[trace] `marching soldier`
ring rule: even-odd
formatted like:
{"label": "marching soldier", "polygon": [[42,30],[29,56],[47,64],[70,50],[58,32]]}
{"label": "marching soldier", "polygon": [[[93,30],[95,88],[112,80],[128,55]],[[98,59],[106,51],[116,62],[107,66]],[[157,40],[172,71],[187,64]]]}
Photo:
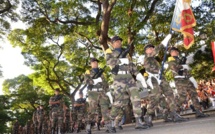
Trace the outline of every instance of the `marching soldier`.
{"label": "marching soldier", "polygon": [[147,110],[146,114],[144,118],[145,122],[151,126],[153,126],[152,121],[152,115],[154,112],[156,108],[159,104],[163,99],[163,95],[165,95],[166,99],[167,99],[168,103],[164,101],[166,103],[163,111],[164,119],[168,116],[170,110],[170,115],[173,117],[174,121],[184,121],[186,120],[176,113],[176,107],[174,99],[173,91],[170,87],[168,82],[167,82],[165,78],[162,78],[161,81],[159,77],[160,73],[160,65],[156,59],[155,60],[155,56],[159,53],[160,50],[166,46],[167,46],[169,39],[170,41],[171,35],[170,33],[161,43],[160,45],[156,47],[150,44],[145,46],[144,50],[145,52],[144,63],[144,67],[148,75],[147,83],[149,86],[151,90],[151,94],[148,96],[149,100],[149,102],[147,106]]}
{"label": "marching soldier", "polygon": [[31,121],[29,119],[26,124],[26,134],[31,134],[31,131],[30,133],[31,129]]}
{"label": "marching soldier", "polygon": [[37,114],[38,128],[38,130],[39,134],[41,134],[42,133],[43,125],[44,118],[45,114],[45,112],[42,105],[40,105],[39,108],[39,110]]}
{"label": "marching soldier", "polygon": [[[51,115],[52,121],[51,128],[52,126],[51,130],[52,128],[52,134],[55,132],[56,126],[59,134],[60,132],[61,134],[61,130],[63,125],[63,115],[64,115],[63,111],[63,107],[65,106],[63,98],[63,96],[64,95],[60,94],[60,91],[58,87],[56,90],[55,88],[55,94],[54,96],[50,98],[49,103],[50,104],[52,109],[51,110]],[[57,127],[56,125],[57,123]]]}
{"label": "marching soldier", "polygon": [[33,120],[34,128],[34,133],[37,134],[38,134],[38,122],[37,117],[40,109],[39,105],[35,111],[34,111],[32,119]]}
{"label": "marching soldier", "polygon": [[74,105],[75,110],[76,112],[77,118],[76,123],[77,121],[78,127],[77,132],[80,132],[83,121],[82,123],[83,118],[84,119],[86,112],[86,100],[87,99],[83,98],[83,93],[81,92],[79,92],[79,99],[77,99]]}
{"label": "marching soldier", "polygon": [[[196,110],[196,117],[205,117],[206,115],[201,112],[201,106],[197,98],[198,97],[195,86],[197,87],[197,83],[193,77],[190,74],[188,70],[189,69],[187,65],[186,64],[186,60],[184,61],[180,60],[182,59],[179,59],[179,55],[180,51],[177,48],[173,47],[170,49],[170,53],[171,57],[168,58],[168,69],[170,70],[178,92],[179,97],[178,104],[179,105],[181,106],[186,100],[187,96],[187,92],[189,94],[194,106]],[[182,63],[183,61],[184,63]]]}
{"label": "marching soldier", "polygon": [[[109,120],[109,118],[108,109],[110,105],[110,101],[106,93],[108,89],[108,85],[102,73],[105,70],[98,68],[98,62],[99,62],[96,58],[92,58],[90,62],[91,64],[91,70],[87,70],[85,76],[85,83],[89,84],[88,85],[88,95],[89,109],[88,113],[86,130],[88,134],[91,134],[91,124],[94,119],[95,119],[96,115],[96,111],[98,106],[102,107],[101,108],[102,117],[104,120],[105,124],[107,124]],[[100,120],[97,125],[98,127],[100,124]]]}
{"label": "marching soldier", "polygon": [[19,134],[19,123],[17,119],[13,125],[13,134]]}
{"label": "marching soldier", "polygon": [[107,65],[109,65],[110,66],[112,75],[114,79],[113,86],[114,91],[113,92],[114,97],[114,101],[112,105],[111,114],[110,112],[111,118],[110,131],[111,132],[116,132],[115,128],[116,127],[111,124],[114,124],[113,122],[119,114],[120,110],[118,109],[122,109],[127,101],[122,101],[125,97],[125,95],[128,95],[133,107],[133,111],[136,121],[135,129],[145,129],[149,126],[145,126],[141,120],[141,109],[140,105],[141,105],[140,97],[138,89],[136,82],[132,76],[136,76],[136,79],[142,83],[142,84],[146,84],[145,81],[144,76],[143,78],[142,74],[137,71],[137,67],[130,61],[129,60],[127,56],[129,49],[126,49],[126,50],[122,48],[122,40],[123,39],[118,36],[114,36],[111,40],[112,45],[114,49],[115,50],[111,50],[110,48],[106,50],[106,57]]}

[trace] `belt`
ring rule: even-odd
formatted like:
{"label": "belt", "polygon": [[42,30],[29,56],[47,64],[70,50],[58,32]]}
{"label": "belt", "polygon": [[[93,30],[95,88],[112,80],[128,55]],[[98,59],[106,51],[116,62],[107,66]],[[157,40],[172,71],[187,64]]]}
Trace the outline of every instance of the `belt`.
{"label": "belt", "polygon": [[177,79],[178,78],[185,78],[185,76],[177,76],[173,77]]}
{"label": "belt", "polygon": [[129,74],[128,71],[118,71],[118,74]]}
{"label": "belt", "polygon": [[104,90],[101,88],[94,88],[90,91],[96,91],[100,92]]}

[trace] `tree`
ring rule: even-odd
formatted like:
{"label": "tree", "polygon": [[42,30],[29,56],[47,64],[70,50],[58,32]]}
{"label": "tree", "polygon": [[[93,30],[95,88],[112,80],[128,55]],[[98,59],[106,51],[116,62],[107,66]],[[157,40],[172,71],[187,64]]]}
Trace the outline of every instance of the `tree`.
{"label": "tree", "polygon": [[18,14],[17,14],[16,10],[19,4],[19,0],[0,0],[0,39],[3,38],[3,35],[9,32],[11,27],[11,22],[17,22],[19,18]]}
{"label": "tree", "polygon": [[41,104],[45,106],[45,107],[48,106],[48,102],[50,95],[46,94],[44,94],[44,90],[41,88],[33,85],[33,80],[29,78],[30,77],[23,75],[21,75],[13,79],[6,79],[3,84],[3,91],[6,97],[8,98],[7,101],[2,101],[4,102],[6,106],[8,106],[10,112],[8,114],[11,118],[11,120],[18,119],[23,126],[29,118],[30,120],[36,107]]}
{"label": "tree", "polygon": [[7,103],[8,103],[8,97],[7,97],[3,95],[1,95],[0,98],[0,125],[1,123],[0,128],[0,133],[2,133],[6,132],[7,128],[7,127],[6,123],[11,120],[10,116],[8,114],[9,107]]}

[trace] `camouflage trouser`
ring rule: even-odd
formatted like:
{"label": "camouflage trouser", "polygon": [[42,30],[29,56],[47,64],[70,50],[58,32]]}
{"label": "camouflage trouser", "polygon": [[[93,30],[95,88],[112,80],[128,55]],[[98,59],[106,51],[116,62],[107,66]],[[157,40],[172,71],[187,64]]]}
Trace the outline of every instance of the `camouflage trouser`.
{"label": "camouflage trouser", "polygon": [[38,132],[41,133],[43,125],[43,120],[44,120],[42,116],[41,116],[39,117],[38,118],[38,125],[37,129],[38,127]]}
{"label": "camouflage trouser", "polygon": [[38,121],[36,121],[32,124],[34,124],[34,132],[37,133],[38,133]]}
{"label": "camouflage trouser", "polygon": [[91,121],[95,119],[95,115],[99,113],[97,111],[98,107],[99,105],[101,109],[102,118],[104,119],[104,121],[110,120],[109,119],[109,111],[110,101],[108,97],[105,93],[105,92],[89,91],[88,92],[88,98],[89,106],[88,117],[88,121]]}
{"label": "camouflage trouser", "polygon": [[179,97],[178,100],[177,104],[179,105],[177,106],[182,106],[182,104],[186,101],[187,95],[188,94],[189,94],[191,99],[193,103],[193,106],[197,109],[201,109],[201,106],[199,102],[197,97],[198,97],[196,90],[192,82],[189,81],[191,80],[184,78],[183,79],[177,78],[179,79],[175,79],[175,82]]}
{"label": "camouflage trouser", "polygon": [[122,102],[123,100],[123,106],[119,109],[115,108],[110,112],[117,113],[117,115],[115,119],[115,127],[119,126],[117,125],[121,125],[120,122],[121,122],[124,115],[124,110],[123,112],[124,109],[128,104],[130,100],[130,99],[129,95],[125,92],[124,93],[123,98]]}
{"label": "camouflage trouser", "polygon": [[[147,106],[147,113],[145,114],[153,114],[158,105],[159,105],[165,110],[162,112],[167,112],[168,110],[166,109],[169,109],[171,111],[175,111],[176,109],[176,107],[174,99],[173,91],[170,87],[168,82],[164,79],[163,78],[161,82],[159,87],[157,80],[154,78],[152,78],[152,82],[153,86],[154,89],[151,89],[151,94],[148,96],[149,102]],[[166,98],[167,100],[164,99]]]}
{"label": "camouflage trouser", "polygon": [[76,121],[74,121],[78,124],[79,128],[82,123],[82,120],[85,119],[86,111],[84,110],[77,110],[76,113]]}
{"label": "camouflage trouser", "polygon": [[115,77],[113,85],[114,91],[113,90],[114,100],[111,111],[111,118],[115,118],[114,119],[123,111],[119,110],[120,109],[122,108],[126,105],[127,101],[125,101],[125,95],[128,95],[131,101],[133,109],[134,116],[137,117],[141,117],[141,114],[140,97],[138,89],[136,85],[136,83],[130,74],[126,75],[117,75],[117,77]]}
{"label": "camouflage trouser", "polygon": [[58,107],[54,107],[53,109],[52,107],[51,120],[52,118],[51,123],[52,121],[51,125],[52,123],[52,128],[56,127],[56,123],[58,126],[58,127],[62,127],[63,123],[63,115],[64,113],[62,108]]}

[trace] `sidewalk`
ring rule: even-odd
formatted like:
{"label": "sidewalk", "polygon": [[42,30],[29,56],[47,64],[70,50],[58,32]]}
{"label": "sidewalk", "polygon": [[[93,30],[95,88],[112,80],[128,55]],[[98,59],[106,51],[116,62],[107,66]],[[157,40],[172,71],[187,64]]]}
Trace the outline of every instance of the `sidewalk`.
{"label": "sidewalk", "polygon": [[[189,115],[194,114],[196,113],[194,112],[190,109],[183,111],[179,114],[183,116],[185,115]],[[211,107],[205,110],[203,110],[203,112],[207,112],[206,113],[211,111],[215,111],[215,106],[213,107],[212,105]]]}

